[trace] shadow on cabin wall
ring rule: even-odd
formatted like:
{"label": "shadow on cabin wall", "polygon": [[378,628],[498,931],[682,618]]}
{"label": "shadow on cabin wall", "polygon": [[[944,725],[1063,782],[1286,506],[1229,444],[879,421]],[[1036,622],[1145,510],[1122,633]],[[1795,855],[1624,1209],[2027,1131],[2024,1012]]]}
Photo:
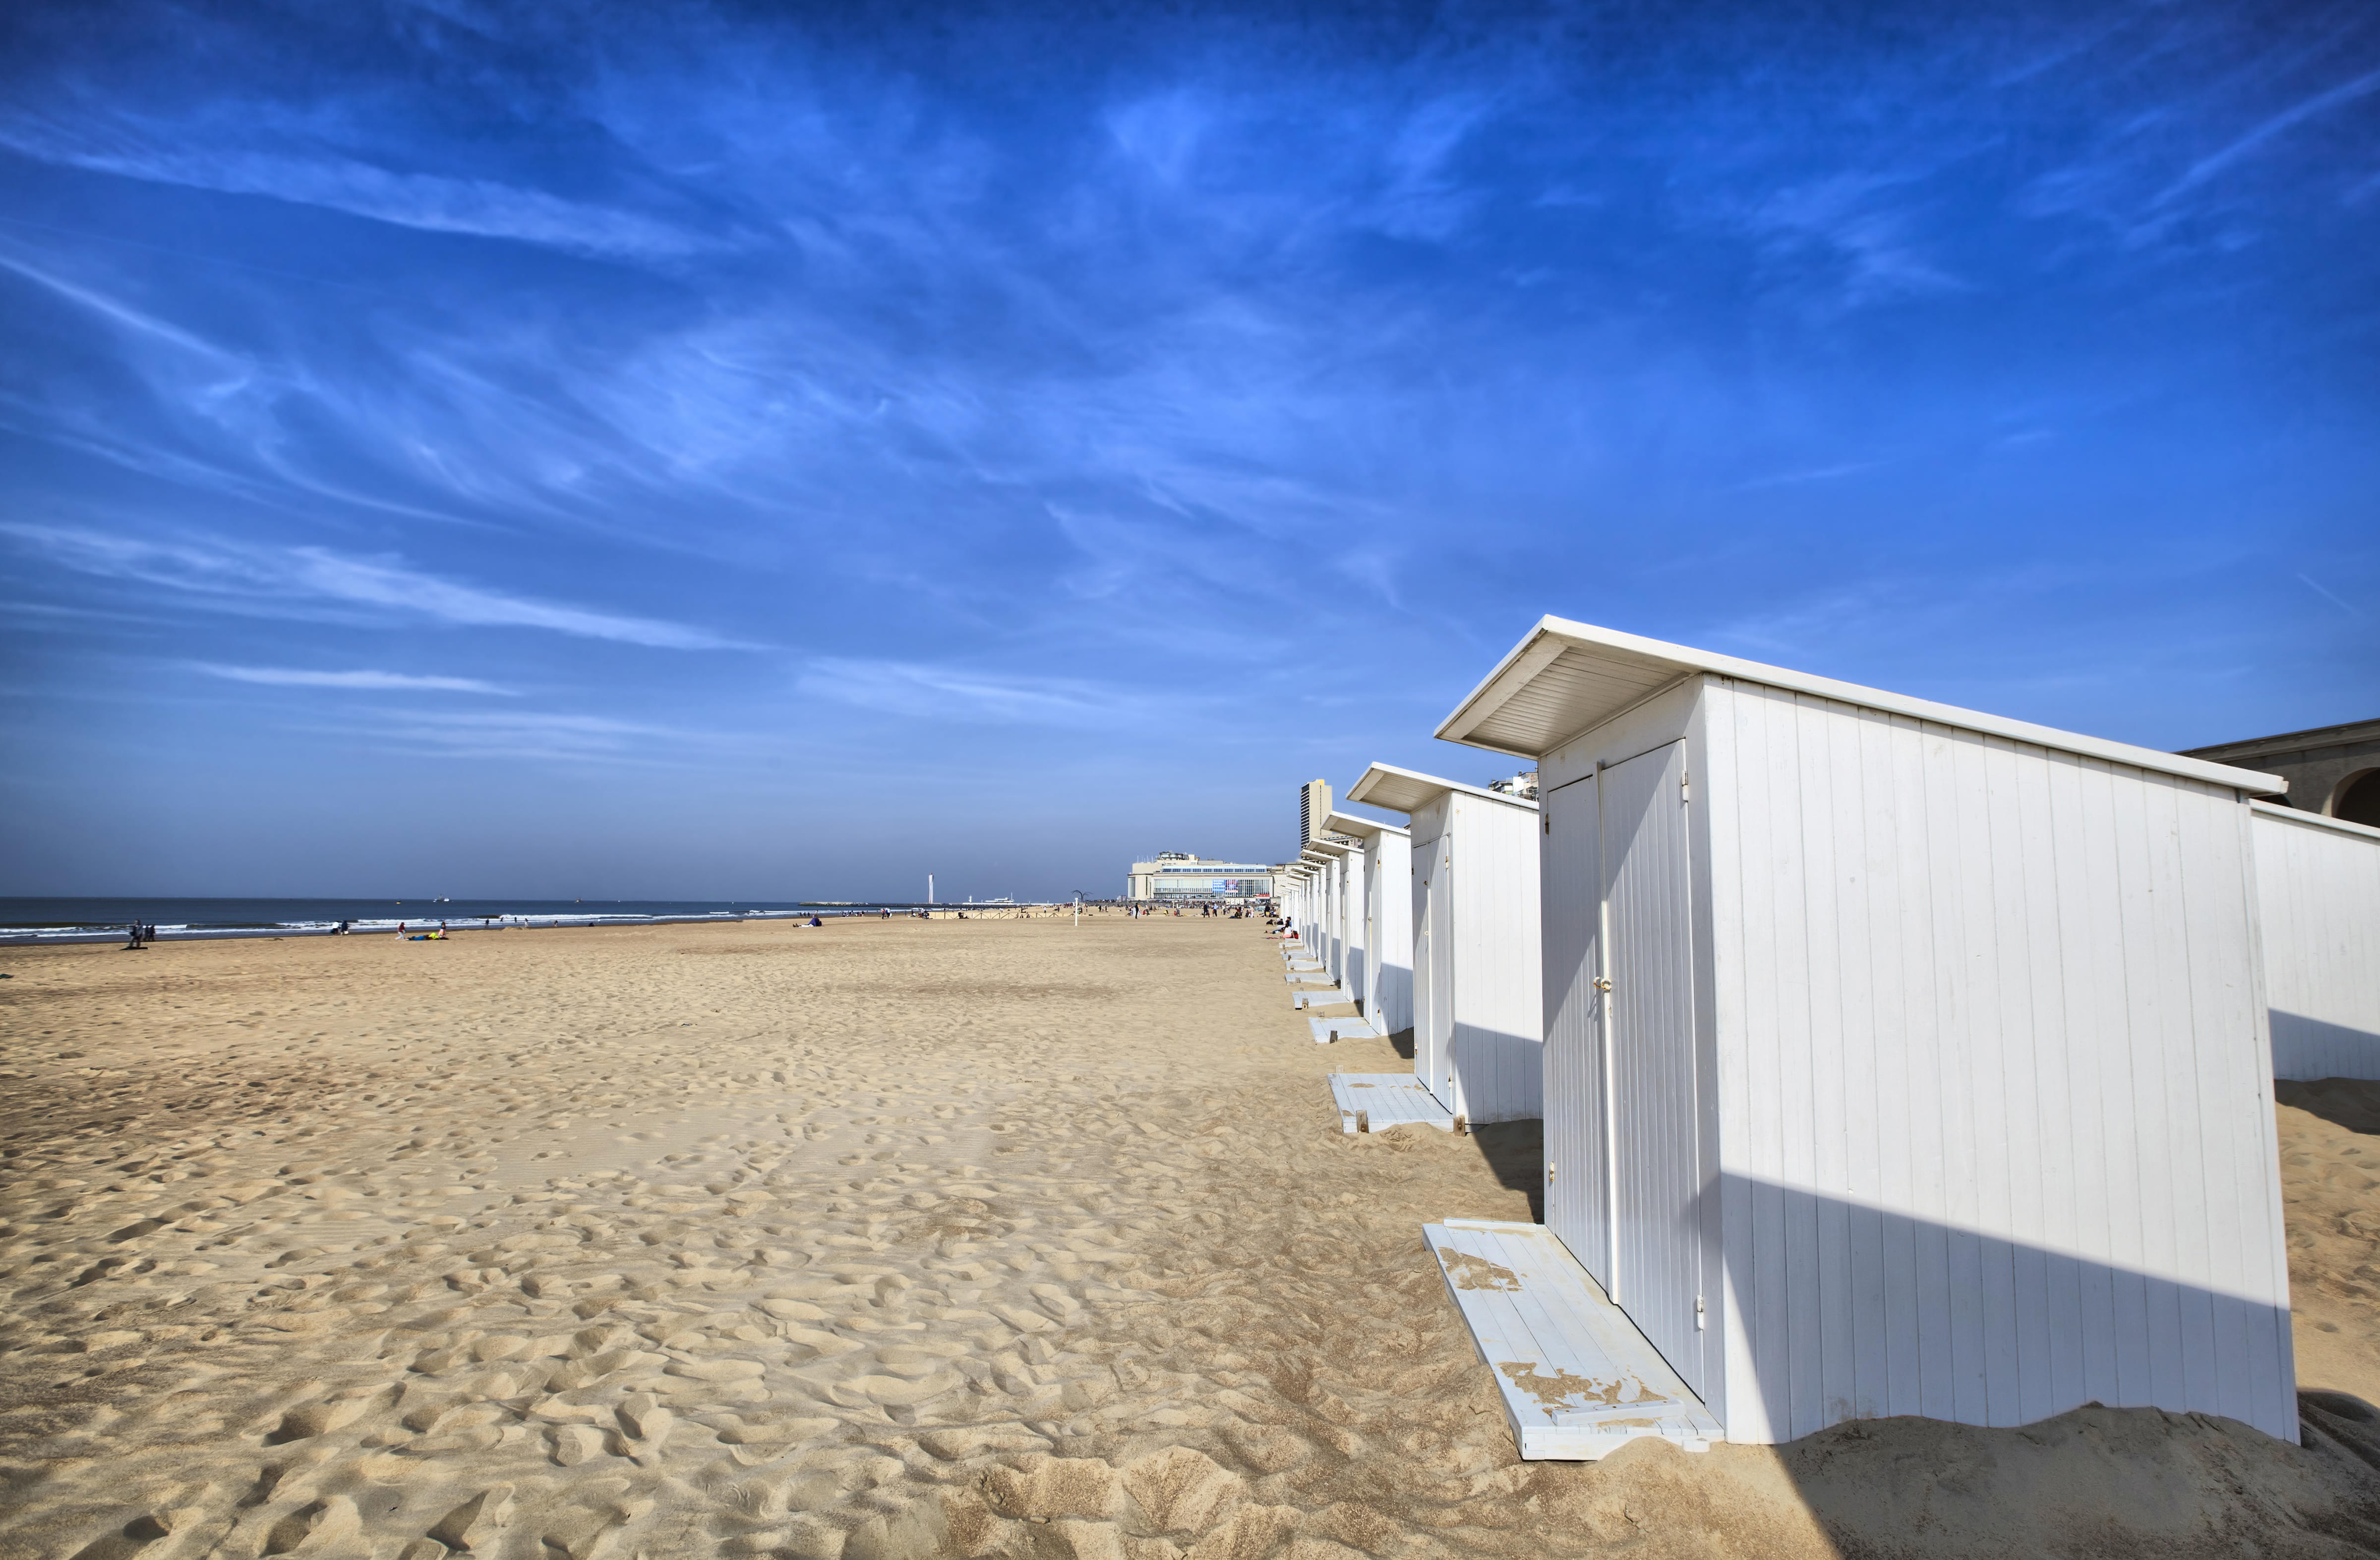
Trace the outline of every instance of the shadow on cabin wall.
{"label": "shadow on cabin wall", "polygon": [[2380,1034],[2275,1009],[2269,1014],[2276,1080],[2360,1079],[2380,1080]]}
{"label": "shadow on cabin wall", "polygon": [[[1502,1186],[1527,1193],[1532,1222],[1544,1222],[1543,1121],[1529,1119],[1475,1126],[1471,1129],[1471,1140]],[[1405,1053],[1410,1054],[1409,1036]]]}
{"label": "shadow on cabin wall", "polygon": [[1750,1263],[1736,1283],[1750,1336],[1753,1372],[1729,1380],[1729,1394],[1754,1393],[1779,1441],[1806,1436],[1845,1421],[1903,1415],[2010,1426],[2036,1422],[2090,1403],[2225,1413],[2273,1434],[2289,1434],[2295,1381],[2275,1373],[2288,1359],[2289,1309],[2270,1302],[1757,1179],[1722,1176],[1726,1195],[1751,1227]]}

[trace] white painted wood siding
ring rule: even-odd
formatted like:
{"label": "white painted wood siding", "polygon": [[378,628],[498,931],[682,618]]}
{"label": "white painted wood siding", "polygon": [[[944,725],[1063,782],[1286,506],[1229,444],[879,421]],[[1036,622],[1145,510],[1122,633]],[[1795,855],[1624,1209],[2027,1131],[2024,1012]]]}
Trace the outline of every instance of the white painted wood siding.
{"label": "white painted wood siding", "polygon": [[1544,1082],[1545,1222],[1607,1292],[1611,1277],[1607,1070],[1601,1030],[1602,997],[1595,983],[1602,973],[1600,915],[1602,890],[1599,837],[1598,777],[1592,773],[1541,794],[1541,901],[1545,1022]]}
{"label": "white painted wood siding", "polygon": [[1323,935],[1323,962],[1334,980],[1343,982],[1342,958],[1343,944],[1340,925],[1339,861],[1335,857],[1322,865],[1320,872],[1321,897],[1319,921]]}
{"label": "white painted wood siding", "polygon": [[1698,1216],[1702,1191],[1694,1002],[1692,913],[1683,743],[1672,742],[1603,771],[1599,789],[1606,964],[1612,986],[1605,1010],[1612,1095],[1614,1281],[1609,1291],[1698,1395],[1706,1385],[1702,1313],[1703,1256]]}
{"label": "white painted wood siding", "polygon": [[2380,1079],[2380,835],[2280,805],[2257,804],[2253,832],[2275,1077],[2305,1082],[2327,1078]]}
{"label": "white painted wood siding", "polygon": [[2285,1259],[2247,805],[2236,792],[2188,778],[1716,677],[1704,687],[1706,755],[1694,783],[1708,829],[1726,1284],[1723,1417],[1730,1440],[1782,1442],[1850,1418],[1908,1413],[1998,1426],[2035,1421],[2088,1401],[2228,1414],[2281,1438],[2296,1434]]}
{"label": "white painted wood siding", "polygon": [[1477,1123],[1535,1119],[1542,1115],[1542,994],[1536,809],[1455,792],[1448,796],[1448,832],[1454,843],[1454,971],[1452,1059],[1463,1109]]}
{"label": "white painted wood siding", "polygon": [[1371,975],[1365,1009],[1384,1033],[1394,1034],[1414,1027],[1413,981],[1412,862],[1409,835],[1383,830],[1367,840],[1366,881],[1369,917],[1367,933]]}
{"label": "white painted wood siding", "polygon": [[1454,954],[1451,841],[1442,834],[1446,799],[1413,815],[1412,871],[1412,913],[1415,936],[1415,1070],[1427,1087],[1451,1111],[1463,1109],[1451,1068],[1451,1044],[1453,1029]]}
{"label": "white painted wood siding", "polygon": [[[1340,915],[1342,945],[1342,986],[1361,1001],[1366,998],[1372,976],[1372,955],[1370,951],[1366,853],[1359,850],[1347,852],[1341,860],[1342,896]],[[1366,1002],[1364,1010],[1370,1015],[1370,1004]]]}

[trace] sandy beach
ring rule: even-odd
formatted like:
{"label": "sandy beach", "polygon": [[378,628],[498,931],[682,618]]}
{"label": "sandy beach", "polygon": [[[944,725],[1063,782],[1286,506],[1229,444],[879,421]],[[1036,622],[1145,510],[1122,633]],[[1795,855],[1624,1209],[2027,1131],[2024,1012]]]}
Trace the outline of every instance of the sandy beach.
{"label": "sandy beach", "polygon": [[1867,1421],[1783,1447],[1634,1445],[1597,1466],[1519,1462],[1488,1379],[1418,1237],[1428,1218],[1530,1218],[1536,1128],[1342,1135],[1323,1075],[1402,1067],[1389,1041],[1312,1045],[1256,921],[1058,917],[468,933],[439,944],[358,937],[0,950],[0,1560],[271,1554],[587,1560],[599,1556],[1071,1556],[1090,1560],[1421,1555],[2350,1554],[2380,1549],[2380,1084],[2285,1085],[2280,1111],[2305,1437],[2300,1447],[2216,1419],[2091,1408],[2021,1430]]}

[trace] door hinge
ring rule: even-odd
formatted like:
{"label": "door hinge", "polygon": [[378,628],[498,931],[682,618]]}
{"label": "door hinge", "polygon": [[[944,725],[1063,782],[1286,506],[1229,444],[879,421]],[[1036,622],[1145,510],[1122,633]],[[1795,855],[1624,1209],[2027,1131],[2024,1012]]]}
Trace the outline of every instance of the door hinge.
{"label": "door hinge", "polygon": [[1690,800],[1690,777],[1688,773],[1682,770],[1681,779],[1681,802]]}
{"label": "door hinge", "polygon": [[1706,1320],[1704,1296],[1698,1294],[1695,1298],[1694,1304],[1695,1327],[1698,1331],[1706,1329]]}

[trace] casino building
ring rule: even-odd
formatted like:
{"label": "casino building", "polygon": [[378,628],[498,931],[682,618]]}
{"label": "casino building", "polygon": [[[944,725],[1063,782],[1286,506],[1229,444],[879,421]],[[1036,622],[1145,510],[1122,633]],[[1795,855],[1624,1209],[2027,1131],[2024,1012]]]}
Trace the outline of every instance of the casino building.
{"label": "casino building", "polygon": [[1275,866],[1209,859],[1181,852],[1159,852],[1153,860],[1134,863],[1130,867],[1125,897],[1129,901],[1247,901],[1267,898],[1272,893]]}

